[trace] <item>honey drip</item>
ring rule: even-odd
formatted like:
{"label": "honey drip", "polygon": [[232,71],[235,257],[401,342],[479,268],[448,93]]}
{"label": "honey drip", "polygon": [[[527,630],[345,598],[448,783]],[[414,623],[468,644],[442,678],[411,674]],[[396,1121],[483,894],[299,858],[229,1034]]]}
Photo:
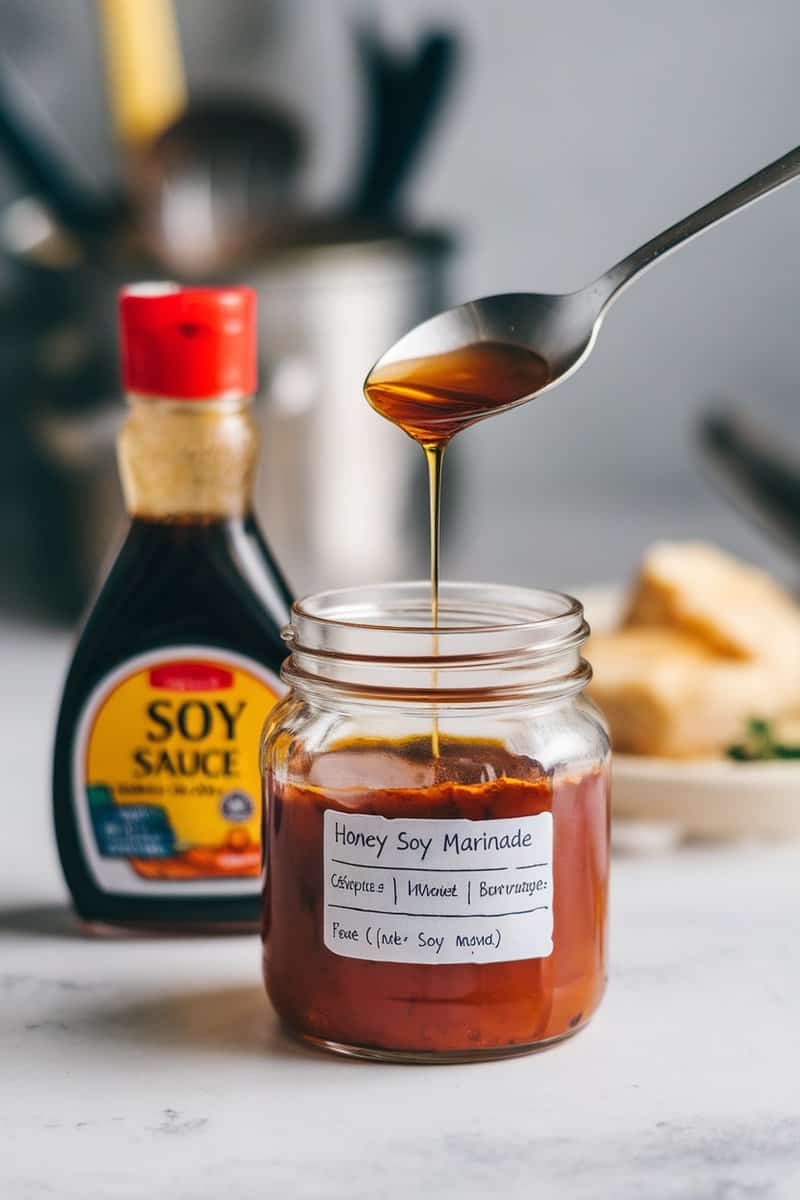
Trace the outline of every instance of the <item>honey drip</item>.
{"label": "honey drip", "polygon": [[[429,487],[431,610],[434,656],[438,656],[441,492],[444,450],[454,435],[483,418],[523,397],[529,397],[544,387],[550,378],[546,361],[534,352],[522,346],[488,341],[476,343],[442,354],[390,363],[372,372],[365,387],[366,398],[377,412],[403,430],[422,447],[427,463]],[[431,743],[434,758],[439,758],[438,716],[434,714]]]}
{"label": "honey drip", "polygon": [[[439,621],[440,530],[442,476],[445,444],[435,442],[423,444],[428,471],[429,496],[431,617],[433,633],[433,656],[438,659],[439,649],[438,625]],[[439,740],[438,713],[434,710],[432,733],[432,753],[434,758],[439,758]],[[435,690],[439,679],[435,671],[432,684]]]}

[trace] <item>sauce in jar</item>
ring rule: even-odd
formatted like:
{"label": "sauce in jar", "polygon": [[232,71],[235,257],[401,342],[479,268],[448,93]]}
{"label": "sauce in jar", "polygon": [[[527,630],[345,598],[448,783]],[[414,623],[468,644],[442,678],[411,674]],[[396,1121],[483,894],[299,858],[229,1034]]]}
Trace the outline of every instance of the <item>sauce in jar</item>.
{"label": "sauce in jar", "polygon": [[[438,762],[431,762],[428,738],[393,744],[346,744],[328,751],[311,769],[305,787],[268,781],[270,865],[264,897],[265,973],[273,1005],[288,1024],[315,1041],[407,1054],[515,1053],[571,1033],[589,1019],[604,989],[608,841],[605,769],[546,775],[534,761],[513,758],[495,744],[465,745],[442,737]],[[541,863],[505,868],[496,854],[493,867],[460,865],[453,870],[420,866],[362,868],[353,863],[359,854],[343,846],[336,862],[324,861],[324,813],[382,816],[389,840],[416,828],[413,822],[428,818],[451,830],[453,821],[485,822],[552,813],[552,883]],[[494,938],[496,927],[521,921],[534,904],[551,909],[553,950],[547,957],[476,962],[483,937]],[[365,960],[333,953],[324,945],[323,924],[348,949],[364,949],[365,924],[351,919],[367,907],[375,929],[385,920],[412,944],[430,948],[417,963]],[[489,908],[515,915],[492,918],[458,916],[469,887],[477,914]],[[338,898],[336,926],[326,914],[326,885]],[[456,783],[458,775],[473,776],[477,772],[496,776],[485,782]],[[393,916],[411,906],[420,911],[402,920]],[[358,786],[340,786],[341,778],[361,780]],[[436,962],[460,953],[462,962]]]}
{"label": "sauce in jar", "polygon": [[261,748],[265,797],[263,929],[264,978],[274,1007],[289,1029],[317,1045],[351,1055],[407,1061],[464,1061],[523,1053],[573,1033],[589,1020],[604,993],[609,832],[609,752],[606,725],[582,692],[590,672],[579,651],[588,632],[579,603],[564,596],[509,587],[444,583],[438,628],[430,628],[427,585],[417,582],[324,593],[295,604],[287,636],[292,652],[281,673],[291,689],[269,717]]}

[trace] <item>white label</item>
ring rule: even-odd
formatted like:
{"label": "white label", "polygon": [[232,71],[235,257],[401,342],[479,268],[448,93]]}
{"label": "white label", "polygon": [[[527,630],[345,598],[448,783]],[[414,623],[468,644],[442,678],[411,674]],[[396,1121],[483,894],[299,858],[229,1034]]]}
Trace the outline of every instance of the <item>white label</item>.
{"label": "white label", "polygon": [[441,964],[502,962],[547,957],[552,953],[553,907],[552,866],[553,823],[551,812],[511,819],[485,820],[394,819],[327,809],[324,814],[325,946],[336,955],[374,961]]}

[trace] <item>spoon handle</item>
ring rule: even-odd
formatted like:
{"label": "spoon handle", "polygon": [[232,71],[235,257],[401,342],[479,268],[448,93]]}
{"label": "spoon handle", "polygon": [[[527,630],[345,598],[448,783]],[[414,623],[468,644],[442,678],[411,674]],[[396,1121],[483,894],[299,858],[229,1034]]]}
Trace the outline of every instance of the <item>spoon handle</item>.
{"label": "spoon handle", "polygon": [[600,302],[600,312],[607,307],[634,278],[682,244],[735,212],[794,179],[800,172],[800,147],[792,150],[653,238],[627,256],[601,276],[590,288]]}

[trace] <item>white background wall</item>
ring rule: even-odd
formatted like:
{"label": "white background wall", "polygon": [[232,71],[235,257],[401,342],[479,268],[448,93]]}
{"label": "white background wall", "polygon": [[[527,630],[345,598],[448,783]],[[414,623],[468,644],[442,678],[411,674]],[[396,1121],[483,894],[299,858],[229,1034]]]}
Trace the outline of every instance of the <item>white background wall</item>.
{"label": "white background wall", "polygon": [[[347,178],[359,140],[359,91],[347,23],[371,13],[402,42],[427,23],[450,25],[463,36],[463,61],[456,92],[411,192],[412,209],[420,222],[453,225],[462,238],[454,276],[454,299],[501,290],[567,290],[585,282],[647,237],[800,141],[800,6],[793,0],[422,0],[284,0],[178,0],[193,81],[268,87],[307,115],[316,143],[308,189],[319,197],[334,195]],[[782,561],[710,490],[692,446],[695,416],[710,403],[736,404],[800,447],[799,183],[734,219],[659,267],[622,299],[609,318],[592,360],[576,378],[547,398],[465,435],[460,466],[469,483],[463,522],[448,551],[450,572],[543,582],[612,577],[631,567],[642,544],[659,535],[712,535],[755,557]],[[101,174],[109,172],[90,4],[75,0],[0,0],[0,37],[40,88],[52,112]]]}

